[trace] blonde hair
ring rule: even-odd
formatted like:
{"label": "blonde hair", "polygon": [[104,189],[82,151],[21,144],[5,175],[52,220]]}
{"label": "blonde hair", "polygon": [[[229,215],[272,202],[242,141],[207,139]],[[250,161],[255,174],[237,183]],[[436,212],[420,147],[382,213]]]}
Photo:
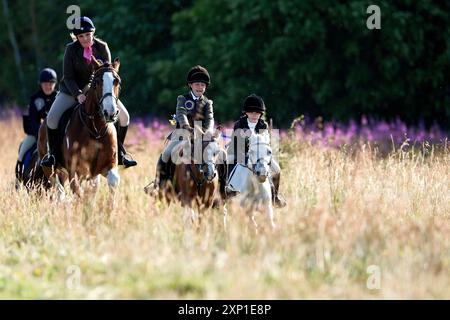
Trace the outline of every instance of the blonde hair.
{"label": "blonde hair", "polygon": [[71,33],[70,31],[69,35],[73,41],[73,42],[77,41],[77,38],[72,31]]}
{"label": "blonde hair", "polygon": [[[74,42],[78,41],[77,36],[74,36],[76,35],[72,32],[70,32],[69,35],[71,38],[73,42]],[[95,36],[95,32],[91,32],[93,33],[92,37],[93,35],[93,39],[99,39]]]}

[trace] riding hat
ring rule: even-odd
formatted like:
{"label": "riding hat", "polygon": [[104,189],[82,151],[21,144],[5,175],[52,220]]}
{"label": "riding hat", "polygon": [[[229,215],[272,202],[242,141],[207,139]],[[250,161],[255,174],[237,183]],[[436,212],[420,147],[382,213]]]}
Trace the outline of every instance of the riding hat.
{"label": "riding hat", "polygon": [[47,82],[51,82],[56,83],[57,81],[57,76],[56,71],[50,68],[45,68],[40,72],[39,79],[39,83]]}
{"label": "riding hat", "polygon": [[265,104],[262,98],[259,96],[255,94],[251,94],[245,98],[242,111],[245,113],[246,112],[257,112],[264,113],[266,110]]}
{"label": "riding hat", "polygon": [[211,84],[210,83],[210,76],[206,68],[203,67],[199,65],[197,65],[190,69],[187,76],[187,83],[201,82],[206,84],[207,85]]}
{"label": "riding hat", "polygon": [[80,34],[89,32],[93,32],[95,31],[95,27],[91,19],[85,16],[75,19],[75,26],[79,26],[79,28],[75,27],[71,30],[75,36],[79,35]]}

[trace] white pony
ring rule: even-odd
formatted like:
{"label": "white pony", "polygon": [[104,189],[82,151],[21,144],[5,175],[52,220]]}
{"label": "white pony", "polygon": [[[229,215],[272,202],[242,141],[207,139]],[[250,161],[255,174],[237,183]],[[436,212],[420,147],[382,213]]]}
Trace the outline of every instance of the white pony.
{"label": "white pony", "polygon": [[272,200],[272,192],[269,179],[270,169],[270,163],[272,159],[272,151],[270,145],[270,136],[267,134],[253,134],[249,139],[249,147],[248,160],[246,165],[240,164],[236,165],[230,174],[227,185],[228,191],[238,192],[238,195],[234,198],[238,199],[241,207],[248,208],[249,215],[256,228],[258,227],[254,215],[254,211],[265,211],[271,227],[275,228]]}

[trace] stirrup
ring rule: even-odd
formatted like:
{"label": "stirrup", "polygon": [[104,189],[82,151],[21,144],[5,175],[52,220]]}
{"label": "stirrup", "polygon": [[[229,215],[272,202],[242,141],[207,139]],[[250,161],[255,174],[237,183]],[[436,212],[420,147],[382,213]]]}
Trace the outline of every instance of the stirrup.
{"label": "stirrup", "polygon": [[52,167],[56,165],[56,159],[54,155],[49,153],[47,153],[41,161],[39,166],[51,168]]}
{"label": "stirrup", "polygon": [[153,195],[157,194],[157,193],[159,190],[159,184],[158,184],[155,179],[154,181],[152,181],[147,185],[144,187],[144,191],[146,194]]}
{"label": "stirrup", "polygon": [[225,186],[225,194],[227,199],[230,198],[237,196],[239,193],[240,192],[236,190],[229,186]]}
{"label": "stirrup", "polygon": [[287,204],[285,199],[278,194],[274,197],[274,201],[273,202],[275,207],[280,208],[282,208],[286,206]]}

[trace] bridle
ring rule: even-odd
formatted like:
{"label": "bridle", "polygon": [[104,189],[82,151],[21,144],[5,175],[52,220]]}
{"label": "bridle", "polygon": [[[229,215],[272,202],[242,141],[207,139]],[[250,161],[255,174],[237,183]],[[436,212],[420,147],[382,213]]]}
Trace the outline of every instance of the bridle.
{"label": "bridle", "polygon": [[[266,156],[262,156],[258,158],[257,158],[255,162],[254,163],[250,163],[250,158],[245,166],[254,174],[256,174],[256,167],[258,164],[262,165],[260,164],[264,165],[263,161]],[[272,159],[272,152],[269,146],[270,154],[270,159],[267,164],[270,165],[270,163]]]}
{"label": "bridle", "polygon": [[[190,173],[197,187],[198,191],[205,183],[209,183],[205,177],[203,167],[209,163],[205,162],[200,164],[194,164],[192,160],[191,161],[187,166]],[[193,166],[195,166],[200,176],[198,178],[193,169]],[[208,144],[214,141],[202,141],[202,143],[204,143]],[[203,146],[202,149],[203,151]]]}
{"label": "bridle", "polygon": [[[106,134],[109,123],[114,123],[118,120],[119,109],[113,117],[113,118],[108,120],[105,116],[102,111],[102,104],[104,99],[110,96],[116,100],[116,105],[118,102],[118,96],[114,96],[113,92],[108,92],[104,94],[100,97],[97,92],[97,87],[98,79],[106,72],[112,72],[114,79],[118,81],[119,89],[120,94],[120,89],[121,79],[120,77],[114,68],[109,65],[105,67],[101,67],[94,72],[91,80],[89,85],[90,89],[88,90],[94,90],[96,98],[96,113],[90,114],[86,111],[84,103],[79,105],[79,115],[80,119],[84,126],[88,129],[90,134],[94,139],[99,140]],[[100,130],[96,127],[94,119],[98,116],[104,124]],[[87,123],[85,119],[88,119],[93,129],[93,131]]]}
{"label": "bridle", "polygon": [[[91,82],[92,86],[92,87],[95,91],[95,92],[97,99],[97,104],[99,108],[98,112],[101,113],[101,108],[100,108],[105,98],[111,96],[115,100],[117,104],[118,100],[118,96],[120,95],[121,83],[121,79],[120,77],[114,68],[110,66],[106,66],[108,67],[101,67],[94,72],[93,78]],[[96,79],[100,78],[105,72],[110,72],[114,75],[114,79],[118,81],[119,91],[119,95],[114,97],[113,92],[111,92],[106,93],[101,97],[99,97],[96,89],[97,85],[97,83]],[[116,119],[113,121],[106,121],[109,122],[114,122]],[[104,71],[101,74],[100,71]]]}

